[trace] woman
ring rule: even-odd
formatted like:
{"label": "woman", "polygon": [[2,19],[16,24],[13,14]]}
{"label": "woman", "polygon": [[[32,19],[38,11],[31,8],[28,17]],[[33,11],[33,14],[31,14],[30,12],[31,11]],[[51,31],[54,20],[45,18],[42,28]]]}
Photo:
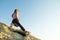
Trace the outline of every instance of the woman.
{"label": "woman", "polygon": [[11,28],[14,23],[14,26],[18,27],[16,26],[18,26],[24,31],[25,31],[24,27],[19,23],[18,14],[18,9],[15,9],[13,14],[12,15],[13,21],[12,19]]}

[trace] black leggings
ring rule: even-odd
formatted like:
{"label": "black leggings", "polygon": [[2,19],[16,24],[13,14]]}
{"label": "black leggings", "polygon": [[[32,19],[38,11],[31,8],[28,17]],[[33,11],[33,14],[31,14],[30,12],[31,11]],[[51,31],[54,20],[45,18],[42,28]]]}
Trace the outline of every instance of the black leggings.
{"label": "black leggings", "polygon": [[20,24],[18,19],[13,19],[12,23],[15,25],[19,26],[23,31],[25,31],[24,27]]}

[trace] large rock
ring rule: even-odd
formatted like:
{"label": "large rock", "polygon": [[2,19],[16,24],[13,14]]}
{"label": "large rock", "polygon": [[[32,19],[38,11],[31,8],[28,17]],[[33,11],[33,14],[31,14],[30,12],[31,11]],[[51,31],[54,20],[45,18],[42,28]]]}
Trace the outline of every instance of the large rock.
{"label": "large rock", "polygon": [[[33,36],[29,34],[28,36],[26,33],[26,36],[24,36],[21,34],[19,33],[23,32],[21,30],[19,31],[20,30],[16,31],[15,29],[9,27],[3,23],[0,22],[0,40],[41,40],[39,39],[38,39]],[[25,34],[24,31],[23,34]]]}

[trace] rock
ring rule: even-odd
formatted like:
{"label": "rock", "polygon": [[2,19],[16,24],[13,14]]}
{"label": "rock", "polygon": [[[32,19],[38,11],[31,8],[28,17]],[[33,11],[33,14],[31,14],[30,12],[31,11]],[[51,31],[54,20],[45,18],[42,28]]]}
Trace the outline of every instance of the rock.
{"label": "rock", "polygon": [[[0,40],[41,40],[33,36],[28,32],[26,33],[21,30],[16,30],[12,28],[11,28],[3,23],[0,22]],[[26,36],[23,36],[24,35]]]}

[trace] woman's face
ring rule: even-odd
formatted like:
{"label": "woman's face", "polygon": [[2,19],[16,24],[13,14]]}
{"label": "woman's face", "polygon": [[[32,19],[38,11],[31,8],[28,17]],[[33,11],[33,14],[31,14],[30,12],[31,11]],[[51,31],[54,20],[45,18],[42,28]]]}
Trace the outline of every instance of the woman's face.
{"label": "woman's face", "polygon": [[17,15],[19,12],[17,9],[16,11]]}

